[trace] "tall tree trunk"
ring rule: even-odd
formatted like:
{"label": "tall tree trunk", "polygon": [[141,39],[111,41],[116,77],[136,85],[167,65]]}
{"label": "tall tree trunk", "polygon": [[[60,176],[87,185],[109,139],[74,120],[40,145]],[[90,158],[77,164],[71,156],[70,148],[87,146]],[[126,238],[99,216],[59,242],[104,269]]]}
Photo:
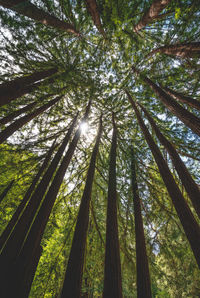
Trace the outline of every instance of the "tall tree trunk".
{"label": "tall tree trunk", "polygon": [[154,0],[150,7],[140,20],[136,26],[134,27],[133,31],[136,32],[140,31],[143,28],[148,24],[152,22],[158,20],[156,19],[160,19],[160,17],[159,13],[169,4],[171,0]]}
{"label": "tall tree trunk", "polygon": [[86,5],[88,10],[91,15],[94,22],[94,23],[99,31],[103,36],[105,39],[106,37],[106,35],[101,23],[100,17],[97,4],[96,1],[97,0],[84,0],[86,1]]}
{"label": "tall tree trunk", "polygon": [[170,45],[161,47],[156,49],[152,51],[148,54],[148,57],[153,55],[157,53],[163,53],[161,54],[171,55],[183,58],[185,58],[190,57],[188,58],[196,57],[200,57],[200,42],[190,42],[192,43],[187,43]]}
{"label": "tall tree trunk", "polygon": [[166,92],[172,97],[177,100],[190,106],[198,110],[200,110],[200,101],[197,100],[191,97],[183,95],[183,94],[176,92],[173,90],[167,87],[163,87],[160,83],[161,88]]}
{"label": "tall tree trunk", "polygon": [[29,295],[31,288],[35,273],[36,273],[36,270],[43,250],[41,246],[39,245],[34,257],[28,265],[27,272],[28,272],[24,279],[23,284],[24,285],[23,292],[23,296],[20,297],[29,297]]}
{"label": "tall tree trunk", "polygon": [[52,75],[57,72],[57,68],[53,67],[55,68],[47,69],[49,70],[38,71],[32,74],[18,78],[15,79],[11,81],[4,83],[0,85],[0,106],[7,104],[13,100],[22,96],[27,93],[32,91],[34,87],[38,86],[36,85],[31,85],[34,83]]}
{"label": "tall tree trunk", "polygon": [[61,297],[80,297],[81,293],[82,279],[84,260],[86,241],[88,227],[89,217],[89,208],[91,197],[92,187],[95,170],[96,157],[97,157],[100,140],[102,132],[102,118],[101,116],[100,121],[99,129],[96,141],[92,154],[88,171],[87,176],[86,182],[80,206],[75,230],[73,239],[69,258],[65,276]]}
{"label": "tall tree trunk", "polygon": [[161,142],[168,152],[171,158],[175,168],[178,174],[185,189],[189,196],[195,210],[199,217],[200,219],[200,191],[197,185],[193,179],[192,178],[185,165],[178,154],[176,150],[173,146],[165,137],[160,131],[158,127],[153,119],[144,107],[138,103],[140,107],[141,107],[148,119],[160,142]]}
{"label": "tall tree trunk", "polygon": [[111,148],[110,155],[109,181],[108,186],[108,198],[107,211],[106,234],[106,248],[105,257],[104,280],[104,284],[103,297],[106,298],[114,297],[117,298],[121,298],[122,296],[121,268],[120,259],[120,254],[118,234],[117,209],[117,202],[116,179],[116,160],[117,138],[117,130],[114,118],[114,114],[112,115],[113,127],[113,131]]}
{"label": "tall tree trunk", "polygon": [[39,183],[31,197],[31,198],[22,215],[19,219],[10,236],[6,243],[0,256],[0,276],[6,271],[3,271],[4,266],[9,267],[8,265],[12,266],[13,263],[20,251],[25,240],[34,218],[41,203],[44,195],[47,189],[61,159],[64,151],[68,143],[74,127],[77,119],[78,114],[74,119],[61,145],[48,168],[43,177]]}
{"label": "tall tree trunk", "polygon": [[26,115],[15,121],[3,130],[0,134],[0,144],[4,142],[8,138],[15,132],[27,123],[37,116],[42,113],[50,107],[52,106],[59,101],[62,97],[63,96],[59,96],[55,98],[42,106],[38,108],[30,114]]}
{"label": "tall tree trunk", "polygon": [[168,192],[172,200],[174,206],[183,228],[199,267],[200,269],[200,228],[185,200],[172,175],[165,160],[164,159],[158,147],[151,136],[147,128],[144,123],[137,107],[127,90],[126,93],[129,100],[136,114],[137,119],[143,133],[151,151],[157,164],[159,171],[164,182],[166,186]]}
{"label": "tall tree trunk", "polygon": [[0,204],[1,202],[7,194],[11,188],[14,182],[14,180],[12,180],[0,195]]}
{"label": "tall tree trunk", "polygon": [[26,1],[22,0],[0,0],[0,5],[1,5],[6,8],[12,9],[14,11],[30,18],[45,25],[58,29],[74,34],[78,36],[81,34],[75,29],[73,25],[64,21],[59,20],[57,17],[53,16],[46,12],[38,8],[38,7],[31,3],[27,0]]}
{"label": "tall tree trunk", "polygon": [[[176,101],[157,85],[154,83],[148,78],[143,75],[141,75],[142,79],[146,82],[157,95],[163,104],[176,116],[187,126],[196,134],[200,136],[200,119],[196,116],[188,111],[183,107],[176,102]],[[135,69],[135,67],[132,67],[133,71],[140,74],[138,70]]]}
{"label": "tall tree trunk", "polygon": [[17,110],[10,114],[6,116],[1,119],[0,120],[0,124],[3,125],[4,125],[10,122],[18,116],[26,112],[31,110],[37,103],[38,102],[33,102],[29,104],[22,108]]}
{"label": "tall tree trunk", "polygon": [[149,270],[148,259],[146,251],[145,239],[141,209],[140,197],[139,197],[137,181],[136,175],[135,164],[135,159],[134,155],[133,148],[131,148],[131,162],[132,184],[133,197],[134,207],[135,226],[136,248],[136,254],[137,276],[137,297],[140,298],[150,298],[152,297],[151,290],[151,286]]}
{"label": "tall tree trunk", "polygon": [[11,219],[0,237],[0,251],[1,251],[6,242],[15,226],[21,214],[30,198],[36,185],[41,177],[49,162],[51,158],[53,152],[55,148],[55,141],[54,141],[47,154],[38,172],[32,182],[30,186],[26,192],[23,199],[17,208]]}
{"label": "tall tree trunk", "polygon": [[[24,290],[25,292],[24,284],[27,278],[30,273],[29,269],[29,265],[36,256],[45,228],[58,193],[60,187],[62,183],[67,169],[77,145],[79,139],[81,134],[80,126],[75,134],[75,135],[59,167],[48,191],[34,220],[22,249],[19,255],[16,260],[15,264],[7,269],[7,274],[11,274],[11,278],[13,286],[11,289],[6,283],[7,278],[3,277],[5,281],[5,285],[3,291],[9,297],[13,297],[13,295],[20,297],[24,297]],[[83,121],[87,119],[89,113],[91,102],[89,102],[84,116]]]}

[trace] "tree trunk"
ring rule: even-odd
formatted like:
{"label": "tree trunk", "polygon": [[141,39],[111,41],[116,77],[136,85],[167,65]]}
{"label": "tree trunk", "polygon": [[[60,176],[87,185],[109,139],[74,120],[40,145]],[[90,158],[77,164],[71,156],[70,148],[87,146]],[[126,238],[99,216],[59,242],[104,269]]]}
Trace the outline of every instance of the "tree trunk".
{"label": "tree trunk", "polygon": [[0,0],[0,5],[1,5],[6,8],[12,9],[12,10],[17,12],[18,13],[28,17],[36,21],[48,26],[68,32],[76,35],[79,36],[80,34],[74,27],[73,25],[64,21],[59,20],[57,17],[53,16],[46,12],[38,8],[33,4],[28,1],[20,0]]}
{"label": "tree trunk", "polygon": [[4,266],[9,267],[8,265],[12,265],[17,256],[18,255],[32,223],[36,213],[42,201],[43,197],[52,178],[62,157],[64,151],[68,143],[74,127],[77,119],[78,114],[74,119],[61,145],[48,168],[43,177],[39,183],[31,197],[31,198],[22,215],[18,221],[3,249],[3,250],[0,256],[0,270],[0,274],[3,273]]}
{"label": "tree trunk", "polygon": [[50,101],[42,106],[38,108],[30,114],[26,115],[15,121],[3,130],[0,134],[0,144],[4,142],[8,138],[15,132],[27,123],[37,116],[42,113],[50,107],[52,106],[59,101],[62,97],[63,96],[59,96],[54,99]]}
{"label": "tree trunk", "polygon": [[145,239],[141,209],[140,199],[139,195],[136,175],[135,164],[135,159],[133,150],[132,148],[131,156],[132,154],[131,158],[132,164],[131,162],[132,184],[133,197],[134,207],[135,227],[136,247],[136,254],[137,276],[137,297],[140,298],[150,298],[152,297],[151,290],[151,286],[148,261],[146,250]]}
{"label": "tree trunk", "polygon": [[38,102],[33,102],[29,104],[22,108],[15,111],[7,116],[3,117],[0,121],[0,124],[3,125],[4,125],[10,122],[18,116],[26,112],[31,110],[37,103]]}
{"label": "tree trunk", "polygon": [[163,53],[161,54],[171,55],[183,58],[185,58],[200,57],[200,42],[190,42],[192,43],[187,43],[171,45],[161,47],[154,50],[149,53],[148,56],[149,57],[157,53]]}
{"label": "tree trunk", "polygon": [[97,4],[96,1],[97,0],[85,0],[86,2],[87,9],[91,15],[94,22],[94,23],[99,31],[103,36],[105,39],[106,37],[106,35],[101,23],[100,17]]}
{"label": "tree trunk", "polygon": [[39,170],[32,182],[30,186],[26,192],[23,199],[20,204],[17,208],[11,219],[0,237],[0,251],[1,251],[6,242],[15,226],[23,210],[30,198],[33,191],[35,187],[42,175],[42,174],[46,168],[51,158],[53,151],[55,148],[55,141],[54,141],[43,162],[42,165]]}
{"label": "tree trunk", "polygon": [[160,17],[159,13],[169,4],[171,0],[154,0],[150,7],[140,20],[136,26],[134,27],[133,31],[137,33],[139,31],[143,28],[148,24],[158,19],[160,19]]}
{"label": "tree trunk", "polygon": [[151,136],[147,128],[144,123],[135,103],[127,90],[126,93],[129,100],[136,114],[137,119],[143,133],[151,151],[157,164],[159,171],[164,182],[166,186],[168,192],[172,200],[174,206],[183,228],[199,267],[200,269],[200,228],[185,200],[172,175],[165,160],[164,159],[158,147]]}
{"label": "tree trunk", "polygon": [[177,100],[190,106],[200,111],[200,101],[197,100],[188,96],[186,96],[171,89],[170,88],[161,86],[162,90],[163,88],[165,92],[166,92],[172,97]]}
{"label": "tree trunk", "polygon": [[0,195],[0,204],[1,202],[7,194],[11,188],[14,182],[14,180],[12,180]]}
{"label": "tree trunk", "polygon": [[116,160],[117,138],[117,129],[115,124],[114,113],[112,117],[113,121],[113,132],[111,148],[110,155],[109,182],[108,187],[108,200],[107,211],[106,234],[106,248],[105,257],[104,280],[104,284],[103,297],[106,298],[114,297],[117,298],[121,298],[122,296],[121,272],[120,255],[119,243],[118,234],[117,209],[117,203],[116,180]]}
{"label": "tree trunk", "polygon": [[92,187],[95,170],[96,157],[97,157],[100,140],[102,132],[102,118],[101,116],[100,121],[99,129],[96,141],[92,154],[89,167],[87,174],[87,177],[78,215],[77,220],[76,226],[73,239],[69,258],[65,276],[61,297],[65,298],[68,297],[80,297],[81,295],[82,278],[84,261],[86,241],[88,227],[89,217],[89,208],[91,197]]}
{"label": "tree trunk", "polygon": [[[61,185],[63,181],[65,174],[74,152],[81,134],[81,130],[79,126],[76,132],[74,137],[59,167],[48,191],[35,218],[27,237],[25,242],[17,259],[14,265],[4,269],[4,274],[2,277],[4,280],[4,285],[3,292],[10,297],[24,297],[24,293],[25,289],[24,287],[23,280],[31,273],[27,271],[30,263],[34,258],[37,252],[47,223],[52,209]],[[83,121],[87,119],[89,113],[91,102],[89,102],[84,116]],[[7,279],[5,272],[10,276],[11,274],[10,280],[12,280],[12,288],[9,287]]]}
{"label": "tree trunk", "polygon": [[52,75],[57,72],[57,68],[51,68],[51,69],[40,71],[38,71],[30,75],[24,76],[2,84],[0,86],[0,106],[7,104],[13,100],[20,97],[33,90],[33,88],[37,86],[37,84],[35,85],[31,85],[34,83]]}
{"label": "tree trunk", "polygon": [[160,131],[158,127],[153,119],[144,107],[139,104],[139,105],[142,109],[147,117],[161,144],[165,147],[169,154],[171,158],[175,168],[178,174],[185,189],[189,196],[195,210],[199,217],[200,219],[200,191],[194,180],[192,178],[185,165],[176,151],[176,150],[173,146],[165,137]]}
{"label": "tree trunk", "polygon": [[[178,118],[196,134],[200,136],[200,119],[196,116],[188,111],[183,107],[176,102],[173,98],[166,93],[158,86],[154,83],[148,78],[142,75],[142,79],[146,82],[157,95],[163,104]],[[133,67],[132,66],[133,71],[134,71],[139,74],[141,73]]]}

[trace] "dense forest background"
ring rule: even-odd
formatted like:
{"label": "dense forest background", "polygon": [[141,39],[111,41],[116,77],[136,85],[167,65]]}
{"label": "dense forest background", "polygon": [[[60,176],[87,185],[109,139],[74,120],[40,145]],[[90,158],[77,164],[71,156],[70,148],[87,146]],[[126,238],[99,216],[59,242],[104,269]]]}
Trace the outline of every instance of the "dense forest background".
{"label": "dense forest background", "polygon": [[[120,262],[116,252],[116,261],[121,268],[123,297],[138,297],[141,285],[137,277],[142,272],[142,283],[148,282],[149,266],[151,290],[147,286],[139,297],[200,297],[200,278],[198,266],[200,262],[200,220],[200,176],[199,159],[200,121],[198,117],[200,108],[200,83],[199,79],[200,63],[200,13],[198,0],[157,0],[153,1],[139,0],[128,1],[124,0],[32,0],[28,1],[10,0],[0,0],[0,62],[0,126],[0,231],[2,236],[28,191],[28,196],[7,237],[1,236],[0,241],[1,256],[0,260],[2,289],[6,278],[4,297],[13,297],[7,288],[24,293],[14,297],[60,297],[63,287],[69,255],[75,253],[72,244],[76,225],[78,232],[85,223],[87,236],[83,243],[85,253],[81,256],[83,265],[81,297],[101,297],[121,297],[119,292],[114,296],[106,295],[106,277],[117,272],[109,273],[109,265],[105,259],[105,251],[109,251],[107,234],[111,225],[110,237],[117,237],[111,244],[111,252],[118,251],[117,243],[119,238]],[[84,223],[85,216],[80,217],[80,227],[77,220],[80,204],[89,182],[93,183],[88,203],[89,221]],[[62,145],[63,149],[48,175],[47,183],[42,180]],[[91,156],[96,158],[94,175],[87,179]],[[37,206],[26,213],[31,195],[39,200]],[[143,252],[142,262],[148,258],[147,267],[139,261],[139,250]],[[30,276],[29,280],[23,279],[20,287],[18,277],[23,275]],[[26,225],[27,229],[21,242],[17,242],[23,233],[21,229]],[[141,215],[144,229],[145,246],[142,238]],[[117,220],[118,232],[114,222],[108,220],[109,216]],[[37,247],[30,257],[30,249],[37,243]],[[143,245],[136,252],[136,242]],[[62,164],[62,175],[56,181]],[[108,201],[113,204],[109,214]],[[98,152],[94,157],[94,145]],[[80,297],[75,295],[65,296],[61,297]],[[115,156],[116,160],[116,182],[115,177]],[[116,206],[117,214],[112,212]],[[141,208],[137,208],[136,199]],[[43,229],[39,228],[42,221]],[[120,286],[120,272],[118,282]]]}

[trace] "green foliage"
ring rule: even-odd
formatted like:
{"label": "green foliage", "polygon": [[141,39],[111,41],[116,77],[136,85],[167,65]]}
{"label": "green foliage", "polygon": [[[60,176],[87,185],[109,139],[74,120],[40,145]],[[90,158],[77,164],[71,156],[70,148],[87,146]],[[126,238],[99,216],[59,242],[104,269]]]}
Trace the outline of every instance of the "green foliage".
{"label": "green foliage", "polygon": [[[82,33],[80,38],[69,33],[45,26],[4,8],[0,9],[1,27],[0,47],[1,69],[0,78],[2,82],[26,75],[38,70],[58,66],[58,72],[50,79],[45,79],[37,90],[1,108],[0,113],[1,118],[34,100],[39,107],[53,96],[62,95],[62,100],[57,104],[30,122],[13,135],[0,148],[0,192],[14,179],[14,185],[0,206],[0,230],[3,231],[35,175],[44,156],[55,137],[60,144],[71,120],[79,110],[79,120],[90,98],[92,102],[88,132],[82,136],[67,172],[49,220],[42,242],[43,250],[29,297],[58,297],[62,286],[81,197],[84,187],[85,179],[97,129],[100,114],[103,113],[103,133],[97,162],[90,209],[90,219],[87,242],[82,291],[88,297],[98,297],[102,295],[104,270],[105,232],[109,159],[112,125],[110,112],[115,111],[118,130],[117,182],[119,233],[124,297],[136,297],[136,262],[133,200],[130,185],[130,145],[134,145],[137,167],[137,176],[140,196],[142,201],[142,211],[151,276],[153,297],[158,298],[198,297],[200,290],[200,279],[196,263],[173,206],[156,165],[123,89],[129,89],[133,97],[147,108],[163,133],[174,145],[184,161],[195,181],[200,185],[199,154],[199,139],[173,115],[164,107],[157,97],[130,68],[134,65],[154,81],[199,99],[200,90],[199,77],[199,58],[181,59],[165,55],[158,54],[150,58],[146,56],[155,48],[166,45],[184,42],[199,41],[200,33],[199,21],[200,17],[198,1],[171,1],[164,11],[166,17],[149,24],[137,34],[132,31],[134,26],[149,7],[149,1],[98,0],[97,4],[102,24],[106,34],[106,41],[95,26],[84,1],[60,0],[33,0],[35,5],[64,21],[71,22]],[[177,176],[169,156],[152,133],[191,209],[195,213]],[[184,106],[198,116],[198,112]]]}

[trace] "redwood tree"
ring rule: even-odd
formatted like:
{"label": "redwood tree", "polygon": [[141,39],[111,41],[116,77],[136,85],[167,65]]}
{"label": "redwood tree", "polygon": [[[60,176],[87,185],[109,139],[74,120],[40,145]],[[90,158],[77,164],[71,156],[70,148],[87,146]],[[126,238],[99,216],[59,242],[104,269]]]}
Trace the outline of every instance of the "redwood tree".
{"label": "redwood tree", "polygon": [[52,154],[55,148],[55,141],[54,141],[47,154],[39,170],[33,180],[30,186],[26,192],[21,202],[17,208],[11,219],[3,232],[0,237],[0,250],[2,249],[10,235],[12,230],[13,230],[23,210],[30,198],[36,185],[40,179],[50,160],[52,156]]}
{"label": "redwood tree", "polygon": [[102,115],[100,119],[99,129],[94,148],[92,153],[84,190],[81,200],[76,226],[74,234],[70,253],[63,286],[61,297],[80,297],[81,293],[82,278],[84,261],[86,242],[87,234],[89,219],[89,209],[91,197],[93,180],[94,178],[96,158],[97,157],[100,140],[102,132]]}
{"label": "redwood tree", "polygon": [[[142,78],[150,87],[157,95],[163,104],[176,116],[195,133],[200,136],[200,119],[196,116],[177,103],[177,102],[156,84],[144,75],[141,75]],[[138,70],[137,71],[135,67],[132,67],[134,71],[140,74]]]}
{"label": "redwood tree", "polygon": [[[63,181],[65,174],[74,152],[81,134],[81,130],[79,126],[76,132],[72,141],[69,146],[68,150],[63,158],[61,163],[57,170],[52,182],[43,201],[35,218],[32,224],[28,234],[18,256],[12,261],[10,266],[8,266],[4,269],[4,273],[12,274],[10,278],[12,281],[13,287],[9,288],[7,279],[7,275],[5,274],[2,277],[5,281],[2,293],[9,293],[10,296],[14,295],[18,295],[20,297],[24,297],[26,291],[28,290],[23,286],[27,283],[27,278],[30,279],[30,275],[34,273],[30,271],[30,263],[36,258],[37,258],[39,246],[47,223],[52,209],[61,185]],[[83,119],[83,121],[87,120],[88,115],[90,110],[91,100],[86,109]],[[32,268],[35,270],[34,265]],[[5,258],[3,261],[5,262]]]}
{"label": "redwood tree", "polygon": [[190,43],[176,44],[172,45],[168,45],[161,47],[158,48],[152,51],[147,55],[150,56],[151,56],[157,53],[158,53],[175,56],[182,58],[185,58],[200,57],[200,42],[192,42]]}
{"label": "redwood tree", "polygon": [[72,24],[60,20],[54,16],[38,8],[38,7],[31,3],[27,0],[26,1],[22,0],[0,0],[0,5],[1,5],[6,8],[12,9],[14,11],[30,18],[45,25],[49,26],[74,34],[78,36],[80,35],[78,31],[76,30]]}
{"label": "redwood tree", "polygon": [[113,130],[112,141],[110,153],[109,177],[108,186],[108,197],[107,210],[106,233],[106,246],[105,257],[104,280],[104,284],[103,297],[106,298],[114,297],[118,298],[122,297],[121,269],[120,258],[120,252],[118,234],[117,209],[117,202],[116,179],[116,160],[117,138],[117,128],[115,123],[114,114],[112,114]]}
{"label": "redwood tree", "polygon": [[149,9],[147,10],[138,23],[134,28],[134,32],[136,32],[136,33],[146,26],[148,24],[152,22],[161,19],[159,18],[163,18],[161,17],[163,16],[158,14],[169,4],[171,0],[154,0]]}
{"label": "redwood tree", "polygon": [[185,189],[189,196],[195,210],[199,217],[200,219],[200,192],[199,188],[191,176],[182,160],[181,159],[173,145],[169,142],[161,132],[153,119],[147,111],[142,105],[138,103],[144,112],[148,119],[160,142],[161,142],[168,152],[171,158],[175,168],[176,169],[178,174]]}
{"label": "redwood tree", "polygon": [[33,102],[25,106],[24,107],[17,110],[4,117],[0,119],[0,124],[3,125],[4,125],[10,122],[16,118],[18,116],[26,112],[31,110],[37,103],[35,102]]}
{"label": "redwood tree", "polygon": [[146,140],[157,164],[160,174],[166,186],[168,192],[171,198],[176,211],[181,223],[194,255],[197,263],[200,269],[200,249],[199,251],[200,243],[200,228],[191,211],[188,205],[176,183],[168,167],[168,166],[161,153],[158,146],[157,146],[144,123],[137,107],[135,103],[127,90],[126,89],[126,93],[131,104],[136,114],[137,119],[141,129],[142,130]]}
{"label": "redwood tree", "polygon": [[0,85],[0,106],[2,106],[9,103],[13,100],[20,97],[29,92],[30,92],[40,84],[33,84],[52,75],[57,72],[57,68],[55,67],[47,70],[37,71],[29,75],[14,79],[14,80],[7,82],[4,83]]}
{"label": "redwood tree", "polygon": [[57,103],[62,97],[63,96],[58,96],[42,106],[38,108],[30,114],[26,115],[15,121],[4,129],[0,134],[0,144],[4,142],[8,138],[15,132],[27,123],[29,122],[37,116],[44,112],[46,110],[50,107]]}
{"label": "redwood tree", "polygon": [[131,148],[131,171],[133,199],[134,207],[135,228],[136,246],[136,254],[137,276],[137,297],[140,298],[147,297],[145,298],[150,298],[152,297],[151,290],[151,286],[149,270],[148,259],[146,251],[145,238],[144,232],[143,221],[141,211],[141,206],[137,181],[135,163],[135,158],[133,150],[133,148]]}

